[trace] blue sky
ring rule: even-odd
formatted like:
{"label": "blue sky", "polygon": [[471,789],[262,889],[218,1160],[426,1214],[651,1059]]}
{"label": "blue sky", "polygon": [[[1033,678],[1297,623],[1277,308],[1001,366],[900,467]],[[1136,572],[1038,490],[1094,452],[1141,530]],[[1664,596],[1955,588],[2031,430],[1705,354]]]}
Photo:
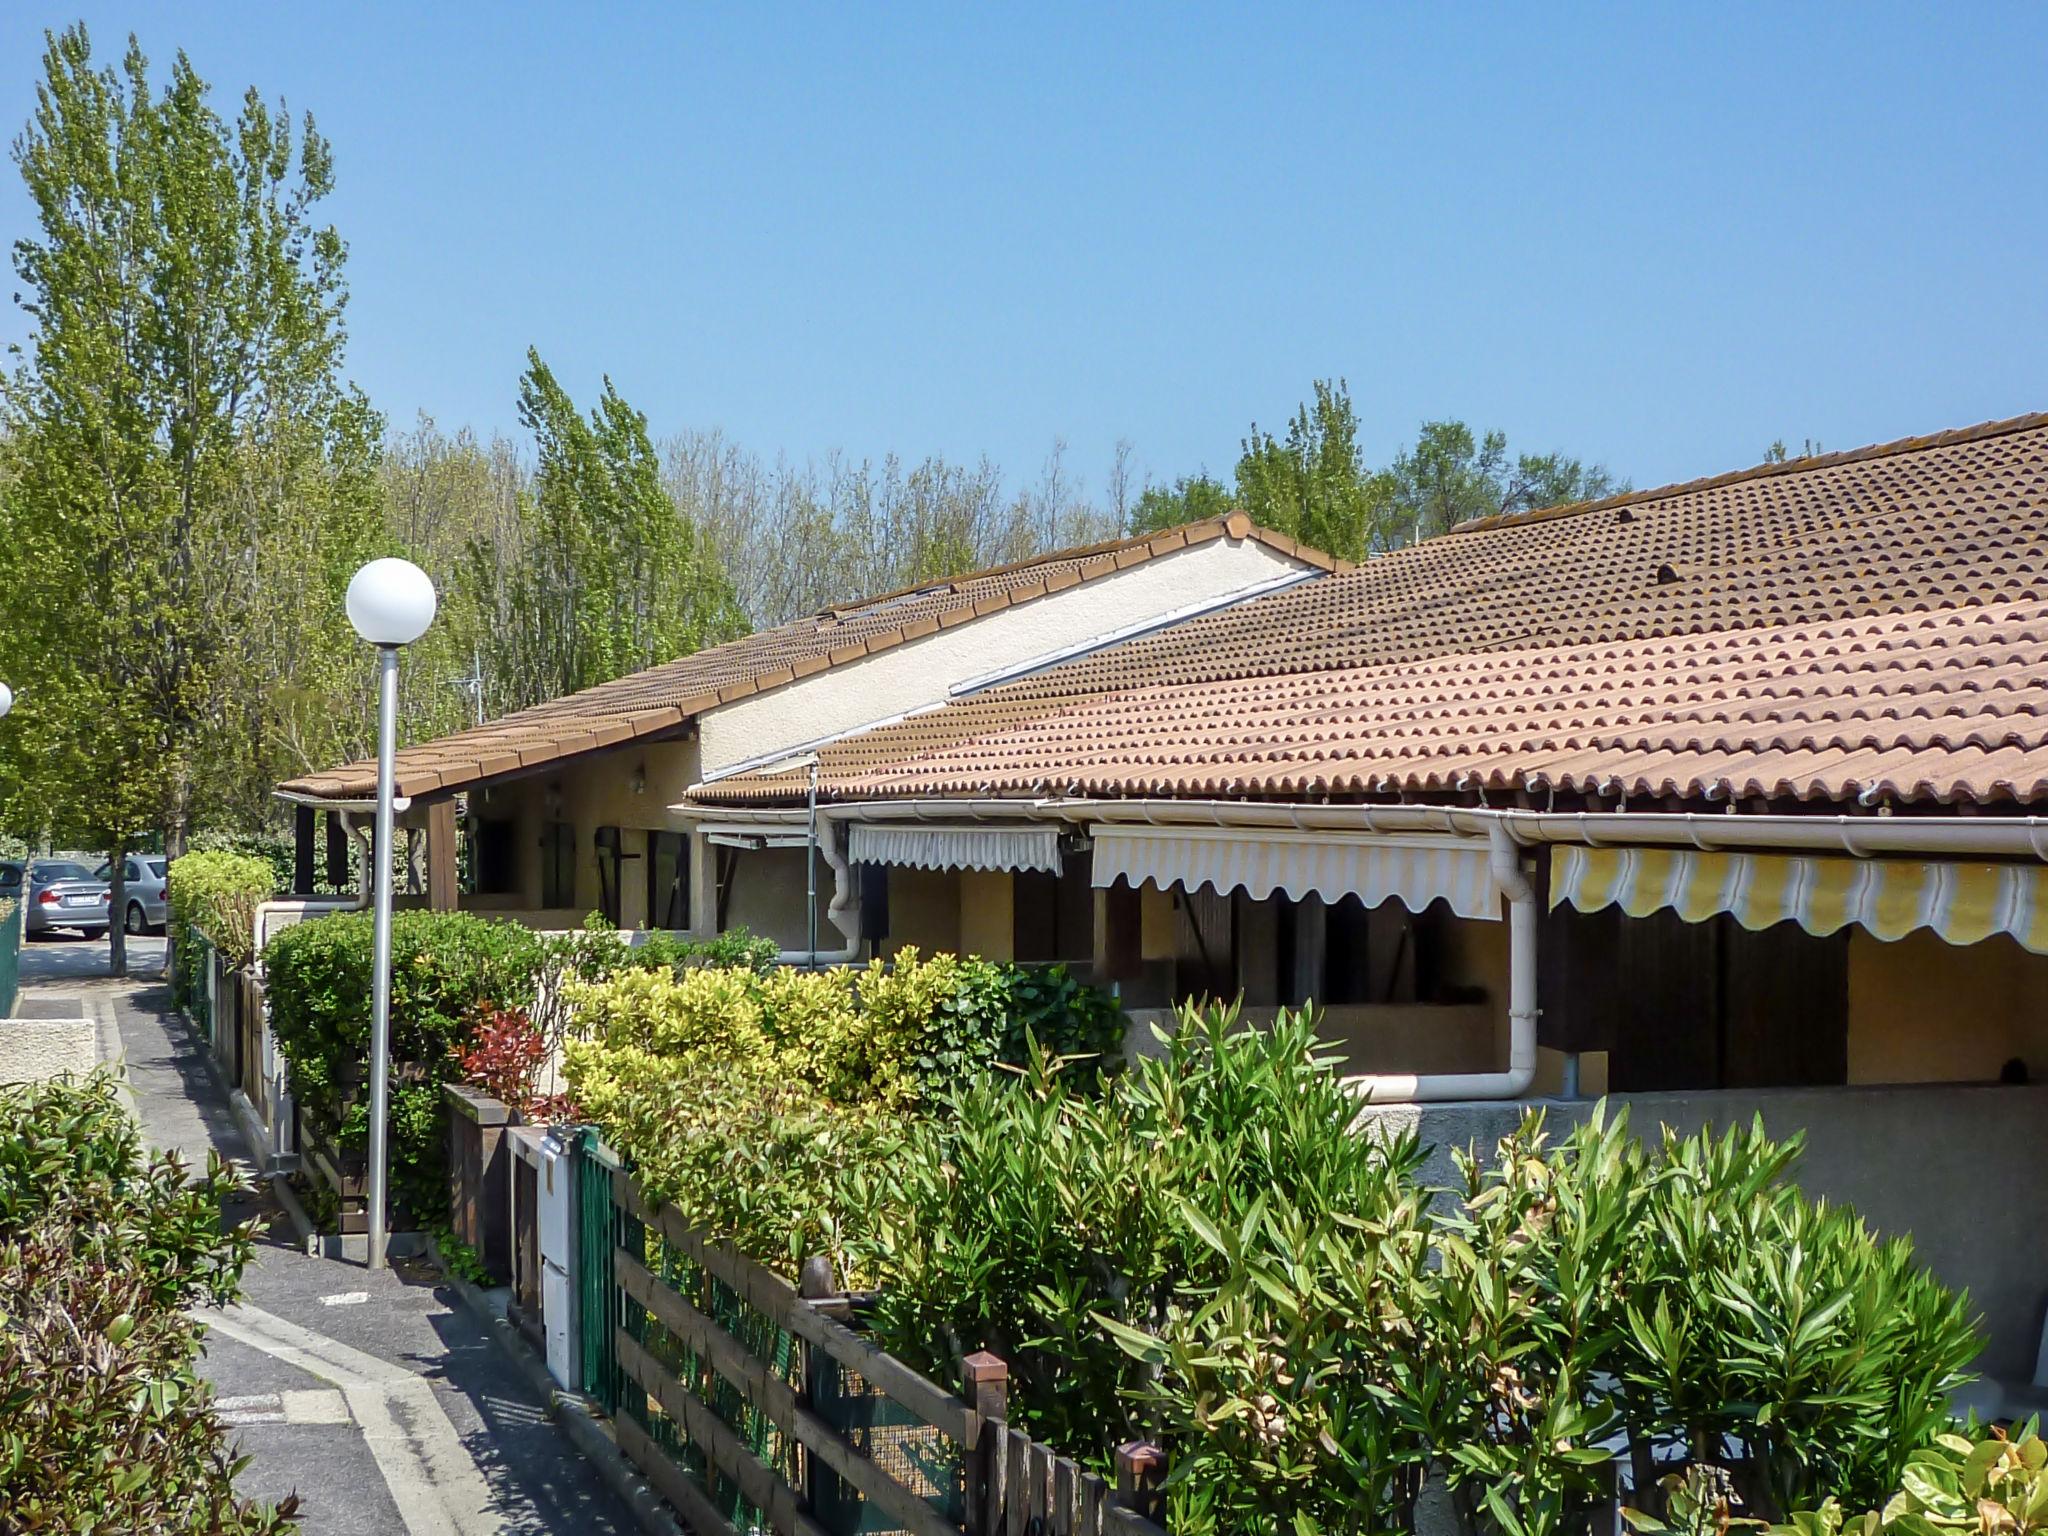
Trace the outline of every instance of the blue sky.
{"label": "blue sky", "polygon": [[[1372,457],[1387,457],[1429,416],[1503,427],[1517,448],[1569,448],[1647,485],[1750,464],[1775,436],[1838,448],[2048,407],[2048,7],[1413,7],[982,6],[44,5],[14,0],[0,17],[0,122],[15,133],[31,108],[41,29],[83,15],[110,56],[131,27],[160,60],[182,45],[230,108],[248,83],[314,112],[337,152],[339,189],[327,207],[351,245],[351,372],[399,427],[424,407],[444,424],[511,429],[524,348],[536,344],[584,399],[607,370],[658,431],[714,426],[767,455],[989,453],[1016,477],[1033,475],[1056,437],[1092,487],[1121,437],[1153,476],[1231,468],[1248,421],[1278,426],[1318,375],[1348,376]],[[0,183],[0,237],[22,233],[28,212],[11,169]]]}

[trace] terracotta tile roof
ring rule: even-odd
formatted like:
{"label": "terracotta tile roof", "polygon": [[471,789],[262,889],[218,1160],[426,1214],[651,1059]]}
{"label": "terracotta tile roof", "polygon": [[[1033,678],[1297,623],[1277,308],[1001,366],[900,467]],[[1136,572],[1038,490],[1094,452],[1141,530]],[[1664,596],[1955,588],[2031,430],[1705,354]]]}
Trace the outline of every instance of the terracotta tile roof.
{"label": "terracotta tile roof", "polygon": [[[1241,512],[1152,534],[1085,546],[850,603],[518,712],[472,729],[405,748],[397,754],[397,793],[410,797],[455,788],[620,743],[676,733],[695,714],[996,611],[1048,595],[1186,547],[1223,538],[1251,538],[1328,572],[1352,567],[1280,534],[1254,527]],[[375,794],[376,764],[367,759],[288,781],[279,787],[288,794],[350,800]]]}
{"label": "terracotta tile roof", "polygon": [[[1634,794],[1841,797],[1875,787],[1903,799],[2048,799],[2042,697],[2048,665],[2048,415],[2031,417],[1486,523],[1120,646],[827,749],[821,782],[835,798],[912,794],[1291,794],[1456,789],[1465,778],[1492,788],[1579,789],[1616,780]],[[704,786],[698,798],[731,804],[785,798],[793,786],[757,776]]]}
{"label": "terracotta tile roof", "polygon": [[[828,758],[833,796],[844,799],[979,795],[1305,796],[1484,790],[1623,791],[1633,796],[1845,798],[1869,791],[1909,801],[2048,799],[2048,599],[1919,613],[1614,642],[1467,652],[1424,661],[1127,690],[1027,714],[1008,726],[992,719],[966,740],[916,743],[931,715],[869,735],[894,738]],[[738,800],[786,790],[775,780],[708,786]]]}

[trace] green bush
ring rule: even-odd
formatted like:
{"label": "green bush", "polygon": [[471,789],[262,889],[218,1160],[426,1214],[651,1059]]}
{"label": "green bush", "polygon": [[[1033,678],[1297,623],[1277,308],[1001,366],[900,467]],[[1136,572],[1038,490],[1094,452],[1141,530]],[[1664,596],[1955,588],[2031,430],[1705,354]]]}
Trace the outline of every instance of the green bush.
{"label": "green bush", "polygon": [[112,1080],[103,1072],[84,1082],[0,1090],[0,1507],[8,1530],[272,1533],[290,1529],[296,1499],[269,1510],[234,1495],[235,1451],[193,1369],[203,1329],[188,1309],[232,1301],[253,1246],[249,1228],[221,1231],[221,1201],[234,1190],[234,1176],[215,1159],[196,1181],[173,1154],[145,1155],[136,1125],[120,1106]]}
{"label": "green bush", "polygon": [[863,1264],[884,1287],[873,1321],[888,1348],[943,1378],[961,1353],[987,1347],[1011,1363],[1012,1415],[1039,1437],[1096,1460],[1115,1442],[1160,1427],[1158,1403],[1144,1400],[1160,1365],[1149,1346],[1181,1311],[1225,1282],[1238,1261],[1218,1248],[1219,1233],[1238,1234],[1265,1209],[1316,1219],[1420,1222],[1414,1139],[1370,1139],[1350,1132],[1358,1107],[1322,1058],[1307,1015],[1283,1015],[1270,1032],[1239,1026],[1233,1009],[1187,1019],[1158,1058],[1140,1060],[1092,1093],[1041,1055],[1023,1079],[986,1075],[953,1095],[945,1113],[919,1127],[896,1175],[899,1198],[882,1210]]}
{"label": "green bush", "polygon": [[[390,1188],[407,1217],[430,1224],[445,1218],[443,1082],[455,1074],[454,1051],[467,1044],[486,1004],[531,1008],[545,949],[539,937],[521,926],[458,912],[407,911],[394,914],[392,928]],[[282,930],[263,952],[272,1029],[288,1061],[300,1109],[350,1152],[367,1146],[366,1071],[370,1046],[373,915],[368,911],[315,918]]]}
{"label": "green bush", "polygon": [[255,910],[277,890],[271,865],[261,859],[226,851],[197,851],[172,861],[168,870],[169,930],[177,963],[172,983],[179,1003],[189,1003],[199,996],[200,947],[192,941],[195,933],[203,933],[234,967],[246,966],[254,957]]}
{"label": "green bush", "polygon": [[[1851,1212],[1805,1198],[1789,1180],[1800,1146],[1751,1129],[1640,1141],[1603,1107],[1556,1144],[1537,1113],[1483,1157],[1464,1157],[1461,1190],[1426,1188],[1414,1136],[1363,1128],[1306,1015],[1283,1012],[1269,1031],[1240,1027],[1233,1010],[1185,1015],[1159,1056],[1093,1077],[1034,1044],[1024,1072],[993,1071],[1008,1036],[961,962],[905,956],[894,970],[854,973],[854,1007],[823,991],[800,1029],[781,1022],[758,978],[732,988],[723,1031],[701,1010],[622,1011],[569,1058],[578,1096],[658,1197],[744,1252],[781,1265],[828,1253],[848,1283],[879,1290],[866,1319],[881,1344],[926,1373],[950,1381],[960,1355],[986,1347],[1010,1363],[1012,1421],[1097,1466],[1120,1439],[1156,1437],[1168,1447],[1167,1524],[1181,1536],[1409,1529],[1425,1475],[1443,1474],[1465,1532],[1544,1536],[1580,1528],[1624,1474],[1641,1522],[1682,1525],[1725,1495],[1759,1521],[1883,1500],[1947,1426],[1946,1401],[1979,1347],[1966,1304],[1916,1265],[1908,1243],[1879,1241]],[[935,1062],[956,1075],[944,1091],[924,1076]]]}

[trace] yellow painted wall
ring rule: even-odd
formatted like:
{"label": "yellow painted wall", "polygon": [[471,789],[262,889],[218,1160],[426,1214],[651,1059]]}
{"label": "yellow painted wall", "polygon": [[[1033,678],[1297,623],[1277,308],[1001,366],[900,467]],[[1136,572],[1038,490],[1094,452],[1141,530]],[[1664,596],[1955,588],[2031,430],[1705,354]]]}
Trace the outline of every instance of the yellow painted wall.
{"label": "yellow painted wall", "polygon": [[1008,871],[962,871],[959,875],[959,947],[964,954],[995,960],[1012,960],[1015,946],[1014,878]]}
{"label": "yellow painted wall", "polygon": [[[627,928],[643,926],[647,919],[646,882],[647,832],[682,829],[666,811],[697,777],[697,745],[692,741],[630,745],[471,794],[471,816],[515,821],[517,892],[463,900],[471,910],[519,912],[523,919],[544,926],[576,927],[600,903],[600,884],[594,835],[599,826],[620,826],[622,852],[634,856],[621,861],[621,918]],[[543,823],[562,820],[574,827],[576,843],[575,902],[570,906],[541,912],[540,837]],[[639,791],[632,786],[637,773],[644,781]]]}
{"label": "yellow painted wall", "polygon": [[963,885],[960,871],[937,871],[893,866],[889,873],[889,934],[883,950],[890,953],[907,946],[915,946],[922,954],[963,952]]}
{"label": "yellow painted wall", "polygon": [[1140,951],[1142,960],[1171,960],[1176,954],[1176,917],[1173,893],[1148,881],[1140,887],[1141,942]]}
{"label": "yellow painted wall", "polygon": [[2003,935],[1969,946],[1954,946],[1925,930],[1888,944],[1859,930],[1851,935],[1849,954],[1849,1081],[1856,1084],[1994,1081],[2004,1063],[2015,1056],[2026,1061],[2033,1081],[2048,1080],[2048,957],[2033,955]]}

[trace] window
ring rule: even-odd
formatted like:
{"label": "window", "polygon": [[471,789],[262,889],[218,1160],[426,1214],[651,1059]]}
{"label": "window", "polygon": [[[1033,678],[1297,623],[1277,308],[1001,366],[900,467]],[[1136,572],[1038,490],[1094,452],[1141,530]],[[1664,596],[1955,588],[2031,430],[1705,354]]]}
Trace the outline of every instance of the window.
{"label": "window", "polygon": [[653,929],[682,930],[690,927],[690,904],[688,842],[686,834],[667,831],[655,831],[648,834],[649,850],[647,869],[647,926]]}
{"label": "window", "polygon": [[622,925],[621,878],[624,855],[622,851],[620,828],[615,825],[596,828],[594,841],[599,882],[599,909],[606,921],[616,928]]}
{"label": "window", "polygon": [[515,854],[515,822],[501,819],[470,821],[471,861],[475,892],[479,894],[507,894],[518,890],[518,878]]}
{"label": "window", "polygon": [[576,903],[575,860],[575,839],[573,826],[565,822],[545,822],[541,829],[541,906],[548,909],[573,907]]}

